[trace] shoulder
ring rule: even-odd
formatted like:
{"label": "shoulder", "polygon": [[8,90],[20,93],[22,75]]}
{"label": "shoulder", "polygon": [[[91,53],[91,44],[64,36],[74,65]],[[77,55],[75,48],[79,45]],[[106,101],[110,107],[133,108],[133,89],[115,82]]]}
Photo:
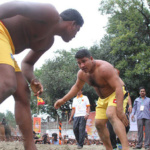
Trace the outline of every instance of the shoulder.
{"label": "shoulder", "polygon": [[49,20],[52,21],[50,20],[57,22],[59,22],[60,17],[58,12],[54,6],[50,4],[47,6],[46,6],[48,10],[49,8],[48,14],[49,12]]}
{"label": "shoulder", "polygon": [[84,81],[86,74],[80,69],[77,74],[78,79],[82,80],[83,81]]}
{"label": "shoulder", "polygon": [[60,19],[58,11],[56,9],[52,4],[48,3],[42,3],[36,2],[38,3],[32,2],[26,2],[27,5],[32,5],[30,6],[35,8],[33,8],[33,12],[36,8],[38,14],[39,13],[38,17],[39,15],[39,19],[40,18],[44,21],[48,23],[49,22],[51,24],[58,22],[59,22],[59,18]]}
{"label": "shoulder", "polygon": [[86,99],[87,99],[89,98],[85,95],[82,96]]}
{"label": "shoulder", "polygon": [[112,76],[112,74],[116,74],[115,69],[112,64],[108,63],[110,62],[100,60],[96,60],[97,69],[98,71],[101,75],[102,76],[107,77],[108,76]]}
{"label": "shoulder", "polygon": [[146,97],[149,101],[150,101],[150,97]]}
{"label": "shoulder", "polygon": [[135,102],[139,101],[140,98],[138,96],[135,100]]}

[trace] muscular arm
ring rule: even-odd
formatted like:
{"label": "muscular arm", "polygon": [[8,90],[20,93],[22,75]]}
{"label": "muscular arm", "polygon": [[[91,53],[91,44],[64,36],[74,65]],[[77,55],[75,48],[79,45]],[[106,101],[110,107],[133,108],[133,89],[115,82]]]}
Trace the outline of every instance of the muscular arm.
{"label": "muscular arm", "polygon": [[76,95],[77,95],[77,94],[83,87],[85,83],[83,80],[82,81],[80,76],[82,76],[80,71],[79,70],[76,82],[72,87],[68,93],[62,98],[56,101],[56,103],[54,105],[55,108],[57,109],[66,102],[72,98]]}
{"label": "muscular arm", "polygon": [[21,66],[22,72],[25,77],[30,84],[31,82],[31,80],[35,78],[34,73],[33,74],[34,67],[33,67],[36,62],[41,56],[45,51],[41,51],[35,52],[31,50],[23,60],[21,64]]}
{"label": "muscular arm", "polygon": [[119,112],[123,112],[123,100],[124,96],[123,92],[122,85],[121,81],[113,66],[109,64],[104,65],[106,66],[103,65],[101,69],[102,71],[102,76],[104,79],[112,89],[116,92],[117,106],[117,111]]}
{"label": "muscular arm", "polygon": [[1,5],[0,6],[0,20],[7,18],[9,18],[17,15],[21,15],[34,20],[43,21],[51,21],[51,19],[59,19],[59,15],[55,8],[50,4],[36,3],[32,2],[18,1],[13,1],[5,3]]}

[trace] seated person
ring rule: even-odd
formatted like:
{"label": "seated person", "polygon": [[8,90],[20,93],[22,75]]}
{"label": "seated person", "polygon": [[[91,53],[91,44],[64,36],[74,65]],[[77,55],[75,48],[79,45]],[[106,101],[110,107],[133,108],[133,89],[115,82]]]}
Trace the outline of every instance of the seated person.
{"label": "seated person", "polygon": [[52,139],[50,140],[51,144],[58,145],[59,145],[59,140],[57,138],[57,133],[53,133],[52,135]]}

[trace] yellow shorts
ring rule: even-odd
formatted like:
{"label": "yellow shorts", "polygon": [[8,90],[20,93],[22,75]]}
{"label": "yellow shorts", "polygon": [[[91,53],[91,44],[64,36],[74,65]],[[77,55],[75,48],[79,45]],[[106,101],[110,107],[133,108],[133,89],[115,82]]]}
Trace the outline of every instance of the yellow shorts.
{"label": "yellow shorts", "polygon": [[15,70],[15,72],[21,72],[21,71],[17,63],[14,58],[13,54],[15,54],[15,49],[11,38],[8,31],[5,27],[3,23],[1,21],[0,23],[0,64],[7,64],[12,66]]}
{"label": "yellow shorts", "polygon": [[[97,102],[96,113],[95,119],[108,119],[106,115],[106,110],[108,106],[114,106],[116,107],[117,105],[116,100],[116,96],[115,92],[113,93],[108,97],[104,99],[99,98]],[[124,86],[123,85],[123,89],[124,97],[123,106],[124,112],[125,112],[128,100],[128,92],[126,91]]]}

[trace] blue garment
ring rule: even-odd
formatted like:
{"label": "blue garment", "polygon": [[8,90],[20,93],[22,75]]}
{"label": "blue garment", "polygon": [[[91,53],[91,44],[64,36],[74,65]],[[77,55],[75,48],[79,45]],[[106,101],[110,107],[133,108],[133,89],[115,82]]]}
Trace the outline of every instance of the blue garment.
{"label": "blue garment", "polygon": [[[133,109],[133,114],[135,115],[136,112],[137,114],[137,119],[150,119],[150,98],[145,96],[144,100],[140,97],[136,98],[134,102]],[[140,107],[143,105],[144,106],[144,110],[142,111],[140,111]]]}
{"label": "blue garment", "polygon": [[[59,145],[59,140],[55,141],[54,140],[54,145]],[[52,144],[52,139],[50,141]]]}

